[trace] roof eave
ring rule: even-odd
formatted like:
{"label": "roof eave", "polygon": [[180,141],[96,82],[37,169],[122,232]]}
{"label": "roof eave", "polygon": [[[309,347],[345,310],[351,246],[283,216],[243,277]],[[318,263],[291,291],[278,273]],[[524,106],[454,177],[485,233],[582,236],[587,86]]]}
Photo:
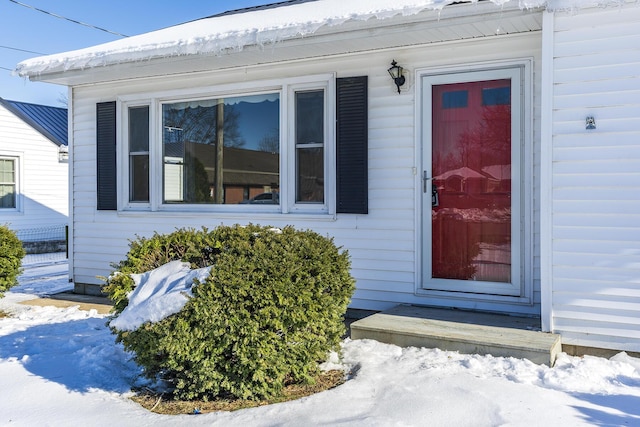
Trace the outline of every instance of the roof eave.
{"label": "roof eave", "polygon": [[[479,16],[500,14],[501,19],[514,15],[525,15],[542,9],[522,10],[516,2],[509,2],[501,7],[491,2],[453,4],[442,10],[427,10],[411,16],[397,16],[383,20],[371,19],[366,21],[352,20],[336,25],[324,25],[312,34],[288,38],[269,45],[248,45],[240,49],[229,49],[215,53],[205,51],[192,54],[170,56],[162,55],[154,56],[147,53],[139,58],[131,57],[127,61],[108,63],[107,65],[66,68],[62,64],[39,73],[26,73],[30,80],[46,82],[70,86],[119,80],[166,75],[169,68],[172,74],[202,71],[214,71],[286,61],[310,59],[317,57],[363,52],[381,49],[401,48],[412,45],[403,37],[408,32],[425,25],[442,27],[450,25],[452,20],[461,23],[473,20],[478,20]],[[347,41],[359,39],[357,46]],[[442,40],[424,40],[423,43],[436,42]],[[301,55],[300,48],[303,44],[306,48]]]}

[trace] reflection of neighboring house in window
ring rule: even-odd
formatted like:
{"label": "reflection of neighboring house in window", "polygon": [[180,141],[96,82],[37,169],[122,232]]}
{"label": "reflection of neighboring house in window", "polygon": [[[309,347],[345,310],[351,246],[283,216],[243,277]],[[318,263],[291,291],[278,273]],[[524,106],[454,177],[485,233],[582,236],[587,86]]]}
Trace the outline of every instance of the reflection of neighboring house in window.
{"label": "reflection of neighboring house in window", "polygon": [[164,200],[167,202],[175,202],[184,200],[183,184],[184,154],[184,143],[165,143],[164,146]]}
{"label": "reflection of neighboring house in window", "polygon": [[[224,151],[223,168],[224,179],[225,203],[234,204],[253,197],[258,194],[265,192],[277,191],[279,187],[279,153],[243,149],[241,148],[225,147]],[[207,172],[212,179],[213,171],[207,168]]]}
{"label": "reflection of neighboring house in window", "polygon": [[482,169],[482,173],[488,176],[487,187],[487,192],[504,191],[508,191],[511,187],[511,164],[505,165],[495,165],[487,166]]}
{"label": "reflection of neighboring house in window", "polygon": [[445,172],[435,177],[434,179],[439,188],[449,192],[480,192],[484,191],[484,182],[487,178],[486,176],[466,166],[457,169],[445,171]]}
{"label": "reflection of neighboring house in window", "polygon": [[[278,190],[279,182],[279,154],[275,153],[231,147],[225,147],[223,153],[223,174],[224,204],[236,204],[262,193]],[[216,173],[216,145],[189,142],[183,143],[165,143],[164,163],[165,184],[164,195],[167,202],[184,200],[184,181],[185,162],[189,162],[188,158],[201,162],[207,177],[211,197],[214,198]]]}

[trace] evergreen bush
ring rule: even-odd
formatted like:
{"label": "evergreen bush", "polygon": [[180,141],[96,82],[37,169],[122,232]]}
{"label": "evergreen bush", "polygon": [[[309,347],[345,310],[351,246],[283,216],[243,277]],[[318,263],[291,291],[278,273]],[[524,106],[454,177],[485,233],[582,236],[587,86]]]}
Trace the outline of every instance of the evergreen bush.
{"label": "evergreen bush", "polygon": [[115,303],[115,314],[120,313],[127,305],[126,295],[134,285],[128,273],[142,273],[172,260],[190,262],[194,268],[212,265],[213,269],[207,280],[192,289],[193,295],[181,311],[159,322],[145,324],[133,331],[114,331],[127,350],[133,352],[136,362],[142,366],[146,376],[152,379],[163,379],[173,385],[174,397],[182,400],[225,398],[259,399],[277,396],[287,383],[310,383],[318,370],[318,363],[325,360],[330,350],[337,350],[345,330],[344,315],[354,289],[348,253],[335,246],[333,240],[311,231],[299,231],[290,226],[280,230],[255,225],[243,226],[221,226],[211,231],[205,230],[180,229],[173,233],[133,241],[126,259],[115,266],[120,273],[111,275],[105,289]]}
{"label": "evergreen bush", "polygon": [[21,268],[22,260],[26,253],[21,242],[17,237],[15,233],[5,225],[0,225],[0,297],[4,297],[4,292],[7,291],[12,287],[18,284],[17,278],[21,272]]}

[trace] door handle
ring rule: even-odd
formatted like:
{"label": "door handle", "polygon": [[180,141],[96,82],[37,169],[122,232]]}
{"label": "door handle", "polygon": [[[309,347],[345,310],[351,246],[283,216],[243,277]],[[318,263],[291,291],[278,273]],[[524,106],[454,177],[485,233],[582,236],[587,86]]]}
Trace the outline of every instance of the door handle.
{"label": "door handle", "polygon": [[439,198],[438,194],[437,187],[433,182],[433,178],[428,177],[427,170],[423,171],[422,179],[423,183],[423,193],[427,193],[428,189],[428,184],[430,180],[431,182],[431,192],[432,206],[436,208],[439,204]]}
{"label": "door handle", "polygon": [[428,189],[428,181],[432,179],[427,176],[427,170],[423,171],[422,182],[423,180],[423,193],[427,193]]}

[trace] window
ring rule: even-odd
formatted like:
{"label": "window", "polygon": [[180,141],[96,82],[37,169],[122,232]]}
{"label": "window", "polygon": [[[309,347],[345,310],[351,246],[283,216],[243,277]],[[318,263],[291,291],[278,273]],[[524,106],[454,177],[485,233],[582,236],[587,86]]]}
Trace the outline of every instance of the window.
{"label": "window", "polygon": [[325,130],[324,117],[324,90],[313,90],[311,91],[300,91],[295,93],[295,141],[296,163],[296,203],[324,203],[324,134]]}
{"label": "window", "polygon": [[[264,94],[162,104],[163,203],[171,204],[235,204],[246,203],[259,194],[276,194],[280,187],[279,156],[280,146],[280,93]],[[277,204],[276,198],[272,197],[273,204]]]}
{"label": "window", "polygon": [[[341,213],[367,213],[367,76],[336,79],[329,74],[266,82],[237,84],[213,89],[178,90],[168,93],[124,96],[117,100],[97,104],[97,169],[106,171],[97,188],[98,194],[98,209],[166,211],[304,213],[330,214]],[[109,159],[117,154],[126,172],[123,176],[115,171],[117,164]],[[116,128],[124,143],[118,145],[110,132]],[[123,122],[118,127],[118,116]]]}
{"label": "window", "polygon": [[14,158],[0,157],[0,209],[17,209],[17,159]]}
{"label": "window", "polygon": [[129,202],[149,202],[149,106],[141,106],[129,108],[129,183],[130,187],[129,194]]}

